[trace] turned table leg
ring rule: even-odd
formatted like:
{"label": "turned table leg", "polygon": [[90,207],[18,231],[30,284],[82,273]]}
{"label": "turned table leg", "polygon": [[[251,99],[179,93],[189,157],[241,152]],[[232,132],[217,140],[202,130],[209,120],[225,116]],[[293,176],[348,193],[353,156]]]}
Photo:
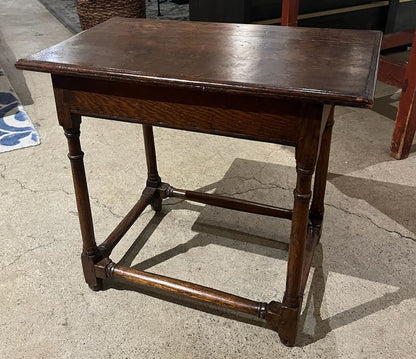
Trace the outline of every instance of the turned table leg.
{"label": "turned table leg", "polygon": [[305,254],[308,220],[309,204],[311,196],[311,184],[314,168],[297,163],[297,184],[294,193],[294,206],[291,235],[290,239],[286,287],[285,295],[283,299],[281,316],[278,323],[283,327],[279,329],[279,335],[283,343],[290,346],[294,345],[296,339],[298,320],[300,313],[303,293],[302,290],[302,282],[303,266]]}
{"label": "turned table leg", "polygon": [[[145,151],[146,155],[146,159],[148,174],[147,183],[147,187],[156,188],[161,184],[161,179],[158,173],[157,166],[155,145],[154,142],[153,128],[149,125],[142,125]],[[157,192],[155,192],[151,205],[153,209],[157,212],[161,210],[161,206],[162,200]]]}
{"label": "turned table leg", "polygon": [[280,309],[280,314],[273,326],[275,326],[283,344],[290,346],[295,344],[303,296],[305,275],[309,272],[311,252],[307,250],[308,241],[313,241],[312,237],[308,236],[309,206],[312,195],[312,179],[316,164],[321,136],[322,126],[325,122],[323,107],[312,107],[308,109],[307,120],[305,120],[301,129],[300,140],[296,147],[296,164],[297,180],[294,192],[294,204],[289,249],[286,284],[286,289]]}
{"label": "turned table leg", "polygon": [[67,139],[69,151],[68,156],[70,160],[76,199],[82,237],[83,243],[83,249],[81,257],[85,279],[89,286],[94,290],[100,290],[102,285],[101,279],[96,278],[94,265],[99,259],[97,246],[95,240],[92,215],[91,211],[87,184],[83,160],[84,154],[81,148],[79,137],[80,137],[80,124],[81,120],[80,116],[71,115],[72,119],[72,126],[68,128],[64,128],[64,132]]}
{"label": "turned table leg", "polygon": [[69,152],[68,155],[70,161],[75,193],[83,245],[81,257],[84,275],[86,281],[92,290],[100,290],[102,287],[102,279],[96,277],[94,265],[101,259],[101,255],[95,241],[94,229],[89,197],[84,165],[83,159],[84,155],[79,140],[80,135],[81,115],[72,114],[67,104],[67,94],[65,90],[56,85],[56,78],[52,75],[52,80],[54,87],[54,94],[59,124],[63,127],[65,135],[67,138]]}

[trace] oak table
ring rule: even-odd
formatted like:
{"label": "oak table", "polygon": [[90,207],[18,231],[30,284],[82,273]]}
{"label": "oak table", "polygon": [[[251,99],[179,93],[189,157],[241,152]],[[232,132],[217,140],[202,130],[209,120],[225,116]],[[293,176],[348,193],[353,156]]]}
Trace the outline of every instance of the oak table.
{"label": "oak table", "polygon": [[[181,295],[222,307],[262,318],[276,331],[285,345],[294,346],[302,299],[315,247],[320,238],[324,211],[324,198],[334,111],[334,105],[364,107],[370,107],[373,101],[381,33],[372,31],[296,28],[250,25],[184,22],[114,18],[108,21],[38,53],[18,61],[16,65],[19,69],[51,73],[59,122],[67,138],[83,243],[82,264],[86,281],[93,290],[100,290],[104,278],[117,277],[142,285]],[[175,197],[221,207],[292,220],[289,247],[286,288],[282,302],[258,302],[192,283],[118,265],[108,258],[113,249],[147,206],[151,205],[156,212],[162,209],[162,199]],[[286,145],[295,147],[297,181],[294,187],[294,204],[292,210],[218,195],[178,189],[162,181],[158,174],[152,125]],[[137,203],[108,237],[98,246],[95,239],[82,151],[79,140],[81,115],[142,124],[148,175],[146,186]]]}

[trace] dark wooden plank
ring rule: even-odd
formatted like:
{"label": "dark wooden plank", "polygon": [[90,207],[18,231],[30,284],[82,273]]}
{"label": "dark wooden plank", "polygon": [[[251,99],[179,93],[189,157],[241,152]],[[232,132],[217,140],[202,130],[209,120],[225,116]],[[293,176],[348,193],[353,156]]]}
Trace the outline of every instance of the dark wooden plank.
{"label": "dark wooden plank", "polygon": [[259,96],[286,97],[304,96],[310,101],[322,103],[328,101],[339,105],[370,106],[374,95],[375,77],[381,34],[377,32],[365,32],[353,30],[288,28],[257,25],[202,23],[113,18],[109,21],[61,43],[18,62],[17,68],[58,74],[107,79],[115,79],[190,88],[197,87],[202,91],[210,90],[222,92],[235,91]]}
{"label": "dark wooden plank", "polygon": [[270,216],[288,219],[292,218],[293,211],[288,209],[272,206],[265,204],[225,196],[207,193],[178,189],[169,186],[167,189],[167,197],[173,197],[180,198],[191,201],[197,202],[229,209]]}
{"label": "dark wooden plank", "polygon": [[302,103],[302,97],[295,101],[267,98],[254,98],[250,96],[238,96],[233,93],[222,94],[207,92],[202,93],[195,90],[182,88],[171,90],[167,87],[116,81],[100,80],[53,75],[52,78],[55,89],[60,89],[60,97],[68,107],[67,111],[92,117],[109,118],[117,120],[206,133],[213,133],[235,137],[291,145],[296,145],[299,137],[299,127],[303,119],[307,119],[313,108],[322,108],[321,104]]}
{"label": "dark wooden plank", "polygon": [[[73,91],[67,95],[72,111],[86,116],[111,119],[116,120],[205,133],[290,145],[295,145],[299,136],[299,120],[287,121],[284,115],[252,112],[230,109],[220,109],[206,106],[190,105],[128,98],[85,92],[77,92]],[[313,106],[299,105],[306,117],[308,108]]]}

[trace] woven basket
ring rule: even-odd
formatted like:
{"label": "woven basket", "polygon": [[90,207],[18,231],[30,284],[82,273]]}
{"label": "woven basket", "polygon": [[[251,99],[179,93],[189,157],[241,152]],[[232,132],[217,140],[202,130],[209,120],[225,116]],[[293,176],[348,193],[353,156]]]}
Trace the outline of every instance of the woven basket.
{"label": "woven basket", "polygon": [[145,0],[76,0],[78,16],[79,16],[81,26],[83,30],[87,29],[105,21],[114,16],[145,18],[146,16],[146,9]]}

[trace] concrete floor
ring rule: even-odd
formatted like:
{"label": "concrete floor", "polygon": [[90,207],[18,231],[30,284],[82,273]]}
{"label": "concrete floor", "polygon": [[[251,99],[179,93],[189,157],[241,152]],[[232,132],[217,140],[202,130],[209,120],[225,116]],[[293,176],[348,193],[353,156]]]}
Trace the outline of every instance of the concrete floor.
{"label": "concrete floor", "polygon": [[[175,298],[165,302],[156,295],[148,296],[119,284],[115,288],[93,293],[84,282],[79,258],[81,243],[65,139],[57,123],[49,75],[44,74],[12,72],[12,64],[19,58],[68,38],[71,34],[35,0],[3,0],[0,10],[3,19],[0,23],[2,64],[43,139],[40,146],[0,154],[1,223],[0,336],[0,358],[374,358],[414,358],[416,339],[415,273],[416,269],[416,162],[415,147],[407,160],[397,161],[389,157],[389,144],[394,122],[394,101],[388,97],[397,90],[379,83],[375,110],[337,109],[326,203],[326,219],[323,237],[316,253],[306,295],[297,348],[286,348],[279,342],[276,333],[254,322],[175,303]],[[161,215],[156,216],[148,209],[113,254],[113,259],[136,267],[213,287],[257,300],[281,299],[284,290],[288,223],[171,200]],[[156,128],[155,133],[161,176],[179,188],[209,190],[272,203],[290,202],[294,176],[293,150],[284,147]],[[82,133],[97,239],[103,240],[135,202],[145,182],[146,173],[140,126],[85,118]],[[147,241],[139,255],[141,244]]]}

